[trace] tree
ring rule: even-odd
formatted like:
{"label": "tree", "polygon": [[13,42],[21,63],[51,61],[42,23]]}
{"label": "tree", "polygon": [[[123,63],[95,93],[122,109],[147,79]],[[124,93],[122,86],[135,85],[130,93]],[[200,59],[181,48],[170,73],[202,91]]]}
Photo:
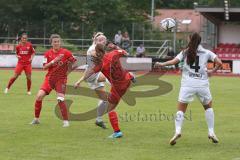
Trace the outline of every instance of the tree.
{"label": "tree", "polygon": [[[107,33],[111,36],[119,29],[127,30],[131,30],[132,24],[133,22],[138,23],[138,22],[142,23],[149,24],[149,17],[151,10],[151,0],[20,0],[22,1],[14,0],[0,0],[0,36],[15,36],[20,30],[26,30],[33,37],[43,37],[45,32],[47,37],[52,33],[59,33],[66,37],[78,38],[81,37],[90,37],[93,31],[103,31]],[[193,0],[155,0],[156,8],[193,8]],[[198,0],[199,4],[217,5],[221,2],[218,0]],[[240,6],[240,2],[234,1],[230,1],[235,4]],[[87,35],[82,35],[83,31]]]}
{"label": "tree", "polygon": [[150,11],[145,7],[149,5],[148,0],[139,1],[137,0],[127,1],[129,0],[84,0],[24,0],[20,1],[14,0],[1,0],[0,5],[1,5],[0,12],[2,18],[0,20],[1,24],[0,27],[1,33],[6,33],[6,29],[13,36],[17,34],[19,30],[26,30],[34,35],[42,36],[44,28],[48,34],[55,32],[65,34],[73,34],[79,37],[79,30],[83,29],[83,26],[88,26],[84,29],[91,30],[99,30],[99,28],[102,24],[107,25],[119,26],[124,27],[130,23],[140,21],[146,21],[146,14]]}

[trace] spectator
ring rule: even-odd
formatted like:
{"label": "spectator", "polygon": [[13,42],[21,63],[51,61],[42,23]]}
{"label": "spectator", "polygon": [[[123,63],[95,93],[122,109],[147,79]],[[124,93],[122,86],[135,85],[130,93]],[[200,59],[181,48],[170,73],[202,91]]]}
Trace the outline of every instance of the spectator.
{"label": "spectator", "polygon": [[122,35],[120,29],[116,35],[115,33],[114,42],[114,43],[120,47],[122,38]]}
{"label": "spectator", "polygon": [[141,44],[137,47],[136,52],[136,57],[145,57],[145,48],[143,44]]}
{"label": "spectator", "polygon": [[121,40],[121,48],[127,51],[129,55],[130,51],[131,43],[128,33],[129,32],[124,32],[124,33]]}
{"label": "spectator", "polygon": [[175,53],[172,47],[169,47],[168,50],[168,56],[175,57]]}
{"label": "spectator", "polygon": [[174,51],[172,47],[169,47],[167,51],[167,54],[166,59],[170,59],[169,60],[174,58],[175,56],[175,55]]}

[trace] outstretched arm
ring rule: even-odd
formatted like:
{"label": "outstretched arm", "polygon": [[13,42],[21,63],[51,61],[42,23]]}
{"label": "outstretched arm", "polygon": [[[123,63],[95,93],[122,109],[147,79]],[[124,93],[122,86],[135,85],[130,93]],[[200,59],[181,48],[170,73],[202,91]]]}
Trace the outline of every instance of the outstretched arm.
{"label": "outstretched arm", "polygon": [[75,88],[79,87],[80,83],[81,83],[87,79],[94,73],[95,73],[93,69],[91,68],[87,68],[84,72],[82,77],[76,82],[75,82],[74,86]]}
{"label": "outstretched arm", "polygon": [[180,62],[181,61],[177,58],[175,58],[173,59],[162,63],[160,62],[156,62],[154,66],[154,67],[158,68],[156,67],[162,67],[170,65],[174,65]]}

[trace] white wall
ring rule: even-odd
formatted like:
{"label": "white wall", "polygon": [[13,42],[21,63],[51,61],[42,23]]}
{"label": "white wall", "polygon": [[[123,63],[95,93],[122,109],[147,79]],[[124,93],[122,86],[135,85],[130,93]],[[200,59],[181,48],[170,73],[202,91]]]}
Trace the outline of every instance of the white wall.
{"label": "white wall", "polygon": [[[17,59],[16,55],[0,55],[0,68],[15,68],[18,60]],[[35,56],[34,57],[32,63],[32,68],[41,68],[43,67],[42,63],[43,65],[43,55],[37,55]],[[85,67],[86,62],[86,58],[84,57],[77,57],[79,64],[80,67],[77,69],[84,69]]]}
{"label": "white wall", "polygon": [[219,43],[235,43],[240,44],[240,25],[228,24],[221,24],[219,27]]}
{"label": "white wall", "polygon": [[[152,69],[152,58],[143,58],[130,57],[126,58],[122,58],[120,59],[123,67],[124,68],[128,70],[132,70],[147,71],[151,71]],[[17,59],[15,55],[0,55],[0,68],[13,68],[15,67],[17,63]],[[36,55],[33,60],[32,63],[32,68],[42,68],[43,58],[43,56],[41,55]],[[86,65],[86,57],[82,56],[83,57],[76,57],[77,59],[78,64],[76,65],[81,66],[77,68],[79,69],[85,69]]]}
{"label": "white wall", "polygon": [[234,60],[233,63],[233,73],[236,74],[240,74],[240,61],[238,60]]}
{"label": "white wall", "polygon": [[[17,59],[16,55],[0,55],[0,67],[6,67],[13,68],[15,67],[17,63]],[[35,68],[42,68],[43,56],[35,56],[32,63],[32,67]]]}

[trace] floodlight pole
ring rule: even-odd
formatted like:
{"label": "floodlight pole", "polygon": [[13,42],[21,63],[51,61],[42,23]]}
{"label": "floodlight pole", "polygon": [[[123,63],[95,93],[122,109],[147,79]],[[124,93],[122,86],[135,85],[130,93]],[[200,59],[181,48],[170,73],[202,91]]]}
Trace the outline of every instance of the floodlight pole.
{"label": "floodlight pole", "polygon": [[176,18],[173,20],[175,20],[175,24],[173,38],[173,49],[175,55],[176,53],[176,35],[178,27],[178,23]]}
{"label": "floodlight pole", "polygon": [[150,1],[152,2],[151,5],[151,21],[155,20],[154,19],[154,6],[155,0]]}

